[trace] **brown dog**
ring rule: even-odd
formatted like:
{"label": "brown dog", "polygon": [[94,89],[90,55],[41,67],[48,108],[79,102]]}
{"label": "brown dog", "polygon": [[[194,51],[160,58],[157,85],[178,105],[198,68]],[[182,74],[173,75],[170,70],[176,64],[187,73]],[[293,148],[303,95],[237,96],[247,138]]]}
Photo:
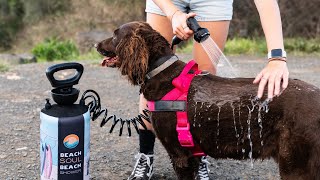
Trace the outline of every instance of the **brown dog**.
{"label": "brown dog", "polygon": [[[279,165],[281,179],[320,179],[320,90],[316,87],[299,80],[290,80],[288,88],[279,96],[270,101],[261,101],[255,97],[258,87],[252,84],[253,79],[247,78],[237,78],[231,79],[218,77],[210,74],[195,75],[188,92],[187,111],[192,135],[195,143],[199,145],[205,153],[214,158],[222,158],[245,159],[251,158],[256,159],[274,158]],[[181,60],[177,61],[150,79],[146,79],[146,74],[157,67],[157,62],[159,58],[174,56],[169,43],[146,23],[142,22],[133,22],[123,25],[114,31],[114,36],[96,44],[98,52],[105,56],[104,65],[111,67],[117,67],[123,75],[127,77],[132,84],[141,86],[141,91],[147,100],[152,101],[159,100],[173,88],[172,80],[179,75],[185,65]],[[199,158],[194,157],[191,151],[181,146],[177,137],[175,112],[152,112],[151,117],[153,126],[157,136],[166,149],[171,159],[176,173],[179,179],[194,179],[199,166]]]}

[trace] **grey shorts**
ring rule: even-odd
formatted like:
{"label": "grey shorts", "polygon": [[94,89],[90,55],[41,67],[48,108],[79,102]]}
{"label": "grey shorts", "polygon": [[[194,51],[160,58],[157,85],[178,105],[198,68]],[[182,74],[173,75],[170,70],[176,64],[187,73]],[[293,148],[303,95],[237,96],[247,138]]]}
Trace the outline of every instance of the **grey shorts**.
{"label": "grey shorts", "polygon": [[[230,20],[232,19],[233,9],[233,0],[172,0],[173,4],[183,12],[185,13],[192,12],[196,13],[196,14],[195,18],[199,21],[219,21]],[[150,13],[166,16],[162,11],[153,1],[154,0],[146,0],[146,8],[145,12]]]}

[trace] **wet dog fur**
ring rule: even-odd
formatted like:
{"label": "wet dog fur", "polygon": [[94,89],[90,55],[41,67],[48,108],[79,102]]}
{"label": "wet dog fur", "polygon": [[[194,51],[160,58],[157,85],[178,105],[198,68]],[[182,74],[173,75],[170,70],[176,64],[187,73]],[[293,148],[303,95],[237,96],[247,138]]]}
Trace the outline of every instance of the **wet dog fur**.
{"label": "wet dog fur", "polygon": [[[205,153],[214,158],[248,159],[251,155],[253,159],[261,159],[272,158],[278,163],[281,179],[320,179],[320,91],[317,87],[295,79],[290,79],[287,89],[279,96],[270,101],[256,99],[257,86],[252,84],[253,78],[237,78],[231,79],[218,77],[210,74],[196,76],[191,83],[188,95],[188,114],[191,132],[195,143],[199,145]],[[146,99],[150,101],[159,100],[173,88],[172,81],[182,70],[185,63],[179,60],[148,81],[145,77],[147,72],[157,59],[173,54],[168,42],[145,22],[132,22],[123,25],[116,29],[113,36],[96,44],[97,51],[104,55],[104,65],[118,68],[122,75],[126,76],[132,85],[139,85]],[[193,156],[190,150],[180,146],[177,136],[176,125],[176,112],[151,112],[152,124],[157,137],[164,146],[170,157],[178,179],[195,179],[199,164],[199,158]]]}

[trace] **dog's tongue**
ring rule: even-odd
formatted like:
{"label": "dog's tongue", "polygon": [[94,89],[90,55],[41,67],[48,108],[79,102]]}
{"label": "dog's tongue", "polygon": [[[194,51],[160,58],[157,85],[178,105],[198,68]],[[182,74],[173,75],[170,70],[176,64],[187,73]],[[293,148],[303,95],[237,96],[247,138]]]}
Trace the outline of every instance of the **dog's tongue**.
{"label": "dog's tongue", "polygon": [[104,58],[101,63],[101,66],[107,66],[107,62],[112,58],[108,57],[104,57]]}

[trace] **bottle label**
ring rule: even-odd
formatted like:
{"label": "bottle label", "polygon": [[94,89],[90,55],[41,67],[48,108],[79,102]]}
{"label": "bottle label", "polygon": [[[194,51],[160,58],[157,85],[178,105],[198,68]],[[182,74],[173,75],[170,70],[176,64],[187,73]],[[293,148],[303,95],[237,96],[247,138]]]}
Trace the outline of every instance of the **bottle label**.
{"label": "bottle label", "polygon": [[72,180],[89,179],[90,134],[90,115],[88,111],[85,114],[73,117],[66,117],[58,118],[47,115],[43,113],[40,114],[41,123],[40,128],[40,148],[41,168],[40,166],[41,179],[48,179],[53,180],[57,179],[62,180]]}

